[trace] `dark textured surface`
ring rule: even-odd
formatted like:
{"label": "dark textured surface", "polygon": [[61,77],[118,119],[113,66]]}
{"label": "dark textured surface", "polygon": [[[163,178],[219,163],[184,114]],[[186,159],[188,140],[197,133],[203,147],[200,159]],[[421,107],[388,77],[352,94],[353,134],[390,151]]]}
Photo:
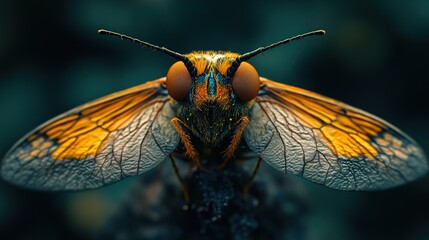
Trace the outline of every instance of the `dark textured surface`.
{"label": "dark textured surface", "polygon": [[[151,186],[141,182],[133,191],[135,193],[124,202],[119,210],[98,235],[98,239],[208,239],[232,239],[236,240],[259,239],[307,239],[305,227],[305,221],[307,209],[306,200],[298,194],[293,184],[288,184],[287,178],[275,178],[264,173],[264,167],[261,171],[262,175],[268,177],[264,181],[260,178],[251,187],[247,196],[243,195],[244,186],[250,177],[249,173],[236,163],[232,163],[221,171],[213,170],[209,173],[202,171],[190,171],[184,181],[189,190],[190,196],[190,202],[185,202],[174,175],[164,173],[157,183],[155,179]],[[275,194],[268,194],[267,185],[277,190]]]}

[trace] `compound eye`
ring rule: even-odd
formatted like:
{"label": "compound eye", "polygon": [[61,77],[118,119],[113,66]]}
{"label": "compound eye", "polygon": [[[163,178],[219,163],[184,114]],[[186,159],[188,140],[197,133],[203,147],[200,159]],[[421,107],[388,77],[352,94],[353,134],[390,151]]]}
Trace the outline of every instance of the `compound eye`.
{"label": "compound eye", "polygon": [[170,96],[177,101],[181,101],[185,100],[190,91],[192,87],[192,79],[190,74],[188,70],[183,62],[179,61],[172,65],[167,73],[166,80],[166,84],[167,90]]}
{"label": "compound eye", "polygon": [[247,102],[257,97],[260,87],[260,79],[258,74],[256,70],[253,66],[246,62],[242,62],[235,73],[232,80],[232,88],[235,94],[241,102]]}

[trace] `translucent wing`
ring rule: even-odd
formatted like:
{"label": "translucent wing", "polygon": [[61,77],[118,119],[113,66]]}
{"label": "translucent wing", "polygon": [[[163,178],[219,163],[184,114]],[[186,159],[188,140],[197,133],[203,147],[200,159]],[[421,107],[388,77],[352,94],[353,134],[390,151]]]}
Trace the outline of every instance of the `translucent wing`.
{"label": "translucent wing", "polygon": [[245,132],[245,139],[250,149],[258,154],[273,167],[283,172],[295,174],[317,183],[323,184],[332,188],[344,190],[372,190],[383,189],[399,185],[417,178],[426,173],[428,169],[427,161],[420,147],[412,139],[390,124],[365,112],[335,100],[298,88],[274,82],[261,78],[262,85],[260,93],[249,116],[250,121]]}
{"label": "translucent wing", "polygon": [[165,78],[163,78],[110,95],[71,110],[38,127],[18,142],[7,154],[1,163],[1,174],[3,178],[16,184],[32,188],[47,190],[70,190],[96,188],[119,180],[125,177],[135,175],[146,171],[154,167],[163,160],[175,149],[179,142],[179,137],[169,121],[174,117],[168,100],[168,96],[164,86]]}

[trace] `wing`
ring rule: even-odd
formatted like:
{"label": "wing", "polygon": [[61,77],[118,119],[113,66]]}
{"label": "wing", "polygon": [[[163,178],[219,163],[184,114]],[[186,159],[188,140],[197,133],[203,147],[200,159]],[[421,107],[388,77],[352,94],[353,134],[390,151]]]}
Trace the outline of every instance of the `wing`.
{"label": "wing", "polygon": [[71,110],[38,127],[18,142],[7,154],[1,163],[1,176],[5,179],[18,185],[45,190],[73,190],[94,188],[118,181],[128,176],[136,175],[154,167],[167,157],[167,155],[175,149],[179,142],[179,137],[169,121],[174,117],[168,100],[168,96],[164,85],[165,78],[148,83],[115,93]]}
{"label": "wing", "polygon": [[428,169],[427,161],[422,150],[415,141],[390,124],[370,114],[335,100],[298,88],[274,82],[261,78],[261,91],[249,115],[249,124],[244,133],[245,139],[250,149],[260,155],[265,161],[278,170],[283,172],[295,174],[312,181],[340,190],[375,190],[388,188],[399,185],[415,179],[426,173]]}

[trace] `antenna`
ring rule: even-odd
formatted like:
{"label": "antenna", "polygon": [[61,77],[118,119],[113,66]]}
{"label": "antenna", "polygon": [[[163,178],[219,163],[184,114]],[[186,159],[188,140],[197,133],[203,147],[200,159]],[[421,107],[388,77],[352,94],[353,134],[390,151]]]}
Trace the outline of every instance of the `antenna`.
{"label": "antenna", "polygon": [[139,45],[141,45],[166,54],[178,60],[183,62],[188,70],[191,76],[195,76],[197,71],[196,70],[189,58],[182,54],[175,52],[164,47],[161,47],[129,36],[108,30],[101,29],[97,32],[101,35],[107,35],[119,37],[122,40],[126,40],[130,41]]}
{"label": "antenna", "polygon": [[326,34],[326,30],[315,30],[317,31],[313,31],[302,34],[289,38],[280,41],[264,47],[260,47],[254,50],[241,55],[233,62],[227,72],[227,75],[232,77],[238,68],[241,63],[242,62],[247,60],[261,53],[273,48],[284,44],[289,43],[295,40],[301,39],[309,36],[318,35],[322,35]]}

